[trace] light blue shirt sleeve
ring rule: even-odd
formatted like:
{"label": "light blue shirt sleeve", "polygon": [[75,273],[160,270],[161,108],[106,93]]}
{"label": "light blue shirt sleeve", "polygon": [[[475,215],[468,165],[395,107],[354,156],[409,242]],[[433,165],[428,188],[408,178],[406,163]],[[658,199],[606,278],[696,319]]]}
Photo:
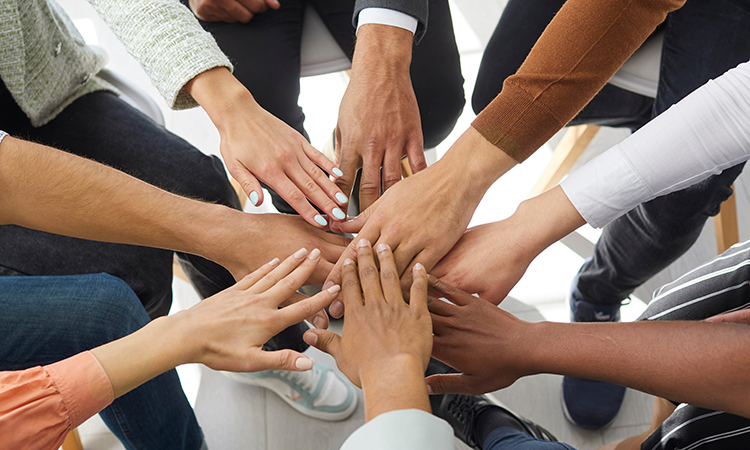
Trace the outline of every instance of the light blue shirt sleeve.
{"label": "light blue shirt sleeve", "polygon": [[0,144],[7,135],[7,133],[1,130],[0,131]]}
{"label": "light blue shirt sleeve", "polygon": [[386,412],[376,417],[355,431],[344,443],[340,450],[454,450],[453,430],[449,424],[433,415],[421,410],[413,409]]}

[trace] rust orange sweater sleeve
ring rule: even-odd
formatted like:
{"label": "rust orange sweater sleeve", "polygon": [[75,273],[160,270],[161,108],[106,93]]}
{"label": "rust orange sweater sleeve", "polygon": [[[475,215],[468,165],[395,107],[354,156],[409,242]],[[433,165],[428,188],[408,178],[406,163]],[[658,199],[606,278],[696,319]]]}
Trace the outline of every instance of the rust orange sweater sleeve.
{"label": "rust orange sweater sleeve", "polygon": [[525,160],[577,114],[596,94],[627,59],[646,39],[665,18],[668,13],[681,7],[686,0],[568,0],[544,32],[516,74],[506,79],[501,92],[476,118],[472,126],[488,140],[519,162]]}

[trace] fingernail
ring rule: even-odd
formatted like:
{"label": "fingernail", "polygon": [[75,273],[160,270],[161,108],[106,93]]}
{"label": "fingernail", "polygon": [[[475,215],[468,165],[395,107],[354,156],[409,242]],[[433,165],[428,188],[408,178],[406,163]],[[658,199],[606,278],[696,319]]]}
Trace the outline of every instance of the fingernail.
{"label": "fingernail", "polygon": [[258,205],[259,197],[258,193],[256,191],[252,191],[249,196],[249,198],[254,207]]}
{"label": "fingernail", "polygon": [[[325,321],[322,317],[316,316],[313,320],[313,324],[316,328],[321,329],[325,327]],[[310,339],[314,342],[307,342],[311,345],[314,345],[317,340],[317,337]],[[314,333],[313,336],[315,336]]]}
{"label": "fingernail", "polygon": [[308,259],[313,260],[317,260],[321,253],[320,250],[316,248],[308,255]]}
{"label": "fingernail", "polygon": [[336,176],[341,177],[344,175],[342,171],[338,168],[334,167],[332,170],[332,171]]}
{"label": "fingernail", "polygon": [[310,359],[301,357],[296,360],[295,365],[297,369],[302,370],[309,370],[313,367],[313,363]]}
{"label": "fingernail", "polygon": [[383,252],[387,250],[388,249],[388,245],[384,243],[381,243],[380,245],[379,243],[376,250],[379,252]]}
{"label": "fingernail", "polygon": [[328,281],[324,284],[323,289],[325,290],[329,288],[335,284],[331,281]]}
{"label": "fingernail", "polygon": [[280,261],[279,258],[275,258],[267,263],[271,266],[276,266],[279,262]]}
{"label": "fingernail", "polygon": [[414,272],[424,270],[424,266],[420,263],[416,263],[414,267]]}
{"label": "fingernail", "polygon": [[354,262],[351,258],[347,258],[344,262],[344,266],[351,265],[355,264],[354,263]]}
{"label": "fingernail", "polygon": [[334,294],[338,293],[341,289],[341,288],[338,284],[327,289],[328,292],[332,294]]}
{"label": "fingernail", "polygon": [[326,226],[328,223],[325,218],[324,218],[320,215],[315,215],[314,218],[315,222],[322,226]]}
{"label": "fingernail", "polygon": [[340,316],[343,312],[343,306],[341,302],[337,301],[333,303],[332,303],[330,307],[329,308],[330,313],[335,316]]}
{"label": "fingernail", "polygon": [[293,256],[297,259],[301,259],[307,254],[307,250],[305,248],[301,248],[301,249],[296,252],[295,252]]}
{"label": "fingernail", "polygon": [[426,385],[428,394],[431,395],[434,393],[432,388],[431,385],[428,384]]}
{"label": "fingernail", "polygon": [[317,342],[317,336],[315,333],[311,332],[305,332],[303,336],[303,340],[308,344],[314,347]]}
{"label": "fingernail", "polygon": [[336,199],[341,203],[346,203],[348,199],[344,194],[339,192],[335,194]]}
{"label": "fingernail", "polygon": [[358,247],[361,248],[369,247],[370,246],[370,242],[366,239],[360,239],[358,242]]}
{"label": "fingernail", "polygon": [[342,210],[338,208],[334,208],[332,211],[333,216],[337,219],[342,220],[345,218],[346,218],[346,216]]}

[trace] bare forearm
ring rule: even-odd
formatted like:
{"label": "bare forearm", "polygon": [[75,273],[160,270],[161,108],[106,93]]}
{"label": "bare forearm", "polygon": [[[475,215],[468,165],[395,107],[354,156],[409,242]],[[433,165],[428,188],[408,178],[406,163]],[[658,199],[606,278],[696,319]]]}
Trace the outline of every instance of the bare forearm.
{"label": "bare forearm", "polygon": [[528,357],[532,373],[554,373],[612,382],[673,400],[750,417],[750,408],[746,400],[750,390],[750,381],[747,376],[750,360],[746,350],[750,342],[750,327],[744,325],[698,322],[644,322],[613,324],[560,324],[544,322],[530,325],[524,341],[533,343],[533,348],[529,348]]}
{"label": "bare forearm", "polygon": [[420,361],[414,360],[406,360],[402,361],[391,361],[390,366],[377,364],[373,365],[371,369],[364,368],[362,376],[362,386],[365,403],[365,420],[368,421],[386,412],[404,409],[420,409],[427,412],[431,412],[429,400],[424,379],[424,370]]}
{"label": "bare forearm", "polygon": [[[63,235],[94,240],[149,246],[193,253],[224,263],[216,252],[230,246],[227,223],[238,220],[242,214],[225,207],[201,202],[173,195],[104,165],[44,146],[6,137],[0,146],[0,184],[3,194],[0,200],[0,222],[17,225]],[[216,247],[208,247],[209,242],[215,243]]]}

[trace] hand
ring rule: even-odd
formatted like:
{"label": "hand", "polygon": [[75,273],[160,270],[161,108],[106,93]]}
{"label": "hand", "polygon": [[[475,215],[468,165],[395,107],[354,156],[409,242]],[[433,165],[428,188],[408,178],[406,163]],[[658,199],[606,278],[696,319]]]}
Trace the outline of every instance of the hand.
{"label": "hand", "polygon": [[489,224],[480,225],[469,229],[463,234],[456,244],[437,264],[430,273],[444,282],[466,292],[478,294],[482,298],[496,305],[503,301],[511,290],[521,278],[537,253],[527,248],[524,236],[526,230],[514,223],[512,218]]}
{"label": "hand", "polygon": [[243,23],[247,23],[257,14],[264,12],[269,8],[277,9],[281,6],[278,0],[189,0],[190,7],[194,13],[200,20],[214,22],[224,22],[233,23],[238,21]]}
{"label": "hand", "polygon": [[320,228],[327,226],[329,222],[312,207],[307,198],[329,215],[333,220],[342,220],[346,217],[340,206],[345,205],[348,199],[325,173],[340,174],[340,170],[320,152],[311,146],[300,134],[260,107],[249,92],[223,67],[201,73],[186,85],[186,89],[204,108],[221,134],[221,152],[229,173],[238,181],[252,203],[256,206],[262,204],[264,198],[259,179],[279,193],[310,225]]}
{"label": "hand", "polygon": [[430,413],[430,406],[425,386],[424,375],[429,359],[432,343],[431,325],[427,308],[427,275],[421,264],[414,267],[414,281],[410,290],[410,304],[404,302],[392,252],[386,244],[380,244],[377,249],[381,271],[377,269],[369,242],[362,239],[358,248],[359,280],[357,274],[357,265],[349,258],[344,266],[344,297],[349,313],[344,323],[342,336],[323,330],[308,330],[304,336],[306,342],[332,355],[343,373],[356,385],[363,389],[366,422],[385,412],[402,409],[420,409]]}
{"label": "hand", "polygon": [[[310,227],[303,219],[297,216],[278,214],[247,214],[239,212],[221,210],[227,213],[221,219],[224,226],[218,227],[213,231],[220,234],[204,244],[207,246],[206,255],[229,270],[237,281],[263,265],[267,257],[274,256],[285,258],[301,247],[320,249],[322,257],[304,284],[321,285],[332,269],[334,264],[349,243],[350,239]],[[328,328],[328,317],[324,310],[316,310],[307,319],[318,328]],[[291,296],[296,301],[308,298],[302,294],[296,293]]]}
{"label": "hand", "polygon": [[410,31],[390,26],[367,24],[360,29],[353,60],[351,78],[341,103],[336,131],[336,161],[344,174],[336,182],[345,194],[350,195],[358,168],[363,168],[360,186],[360,209],[365,210],[380,196],[381,190],[385,191],[401,180],[401,158],[407,155],[414,173],[426,168],[419,110],[411,82],[409,70],[413,37]]}
{"label": "hand", "polygon": [[262,345],[274,335],[325,307],[339,290],[338,286],[322,291],[311,298],[277,309],[290,303],[290,298],[312,273],[320,259],[320,251],[316,249],[311,252],[301,249],[281,263],[276,259],[244,278],[234,286],[197,304],[188,310],[178,313],[175,318],[182,321],[186,335],[180,340],[189,348],[193,347],[197,350],[189,357],[189,361],[204,364],[215,370],[250,372],[269,369],[286,370],[308,370],[313,362],[297,352],[290,350],[267,352],[261,350]]}
{"label": "hand", "polygon": [[[392,251],[386,244],[380,244],[377,249],[381,270],[377,269],[369,242],[361,239],[358,248],[358,266],[351,258],[345,261],[343,275],[343,297],[349,312],[344,323],[342,337],[328,330],[310,330],[305,333],[305,341],[330,354],[336,359],[339,369],[356,385],[361,387],[364,371],[381,372],[402,364],[406,361],[420,362],[422,375],[428,364],[432,345],[431,326],[427,309],[427,276],[423,267],[418,265],[414,270],[415,278],[410,290],[410,304],[404,301]],[[359,278],[356,272],[359,266]]]}
{"label": "hand", "polygon": [[488,302],[464,292],[442,282],[431,276],[429,280],[430,289],[440,297],[445,298],[454,304],[435,299],[430,299],[429,307],[433,323],[433,356],[462,373],[434,375],[427,378],[428,389],[432,394],[459,393],[470,395],[477,395],[508,387],[518,378],[533,373],[524,366],[525,360],[523,340],[525,327],[529,325]]}
{"label": "hand", "polygon": [[[445,156],[430,167],[398,183],[359,216],[351,221],[331,224],[332,231],[359,232],[357,239],[363,238],[376,243],[385,243],[395,249],[394,255],[398,272],[402,278],[402,290],[407,291],[411,281],[411,268],[419,261],[429,272],[462,235],[483,195],[499,174],[517,164],[511,158],[488,142],[471,127],[457,141]],[[339,260],[327,279],[326,284],[339,284],[342,262],[357,255],[354,241]],[[329,310],[333,317],[341,317],[344,312],[343,304],[336,299]]]}

